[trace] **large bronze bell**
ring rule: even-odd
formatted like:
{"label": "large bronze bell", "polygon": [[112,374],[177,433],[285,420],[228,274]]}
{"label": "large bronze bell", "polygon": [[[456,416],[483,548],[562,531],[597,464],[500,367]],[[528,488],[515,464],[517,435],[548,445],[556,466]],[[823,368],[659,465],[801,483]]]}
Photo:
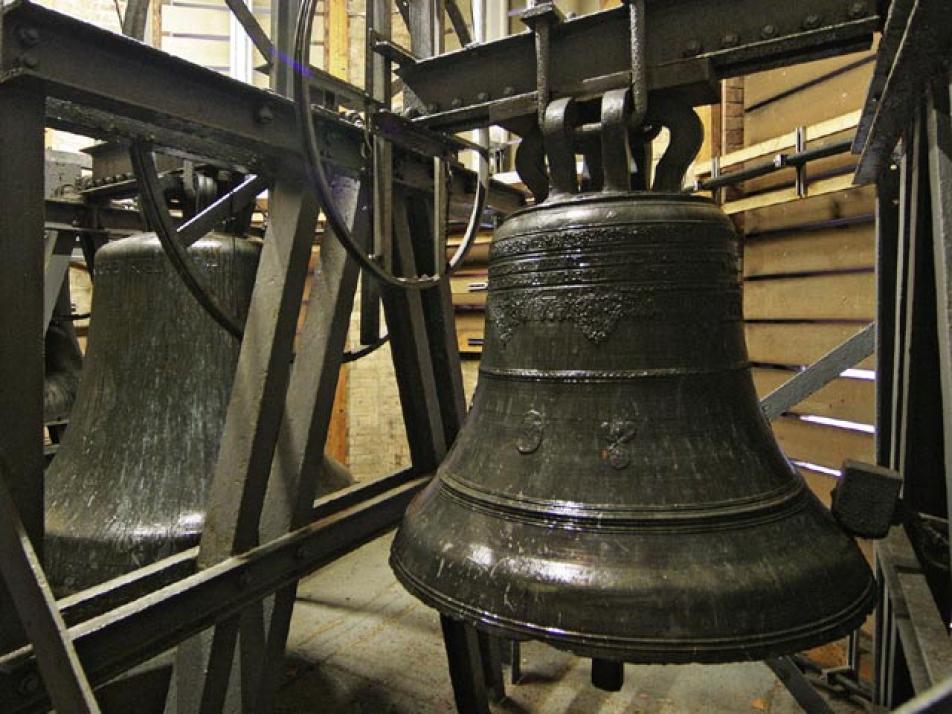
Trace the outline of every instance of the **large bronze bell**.
{"label": "large bronze bell", "polygon": [[[213,321],[179,280],[154,233],[114,241],[97,252],[92,322],[82,380],[63,443],[46,474],[46,560],[48,576],[58,596],[80,590],[158,560],[197,543],[204,522],[206,494],[215,465],[240,344]],[[243,320],[249,305],[258,262],[259,246],[248,240],[224,234],[211,234],[189,247],[189,253],[222,305]],[[347,484],[347,475],[325,469],[320,486],[327,490]]]}
{"label": "large bronze bell", "polygon": [[744,343],[736,236],[728,219],[712,202],[698,197],[644,192],[555,197],[511,216],[498,231],[491,249],[485,349],[471,414],[434,480],[412,503],[393,544],[391,564],[399,580],[417,597],[447,615],[510,639],[532,638],[600,660],[646,663],[723,662],[774,657],[824,643],[857,628],[875,603],[873,576],[855,543],[836,524],[780,450],[758,405]]}

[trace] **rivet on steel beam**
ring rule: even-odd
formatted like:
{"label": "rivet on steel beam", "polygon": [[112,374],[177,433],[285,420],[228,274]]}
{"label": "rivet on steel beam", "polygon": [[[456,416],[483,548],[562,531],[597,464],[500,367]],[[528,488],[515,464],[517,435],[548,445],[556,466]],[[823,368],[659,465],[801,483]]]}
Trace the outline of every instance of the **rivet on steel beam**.
{"label": "rivet on steel beam", "polygon": [[699,40],[694,39],[690,41],[685,45],[684,54],[686,56],[693,56],[698,54],[701,52],[702,46]]}
{"label": "rivet on steel beam", "polygon": [[736,46],[739,42],[739,36],[735,33],[731,32],[724,35],[721,42],[723,47],[728,48]]}
{"label": "rivet on steel beam", "polygon": [[244,588],[249,586],[252,581],[252,577],[250,573],[245,571],[239,575],[238,582],[240,587]]}
{"label": "rivet on steel beam", "polygon": [[436,103],[432,103],[427,105],[427,111],[430,113],[436,113],[439,109],[439,105]]}
{"label": "rivet on steel beam", "polygon": [[39,63],[38,58],[34,55],[30,53],[25,53],[20,57],[21,64],[29,69],[34,69],[38,67]]}
{"label": "rivet on steel beam", "polygon": [[25,695],[30,695],[36,693],[40,687],[40,680],[36,674],[28,674],[18,683],[17,688],[20,694]]}
{"label": "rivet on steel beam", "polygon": [[852,19],[857,19],[867,14],[867,3],[862,1],[858,1],[851,4],[849,8],[849,17]]}
{"label": "rivet on steel beam", "polygon": [[450,102],[452,108],[457,108],[461,106],[462,106],[462,99],[458,97],[455,97],[451,100],[451,104]]}
{"label": "rivet on steel beam", "polygon": [[489,94],[486,92],[481,92],[477,94],[477,101],[482,102],[486,102],[489,98]]}
{"label": "rivet on steel beam", "polygon": [[818,15],[814,14],[810,14],[805,17],[802,24],[803,29],[807,30],[811,30],[817,28],[820,24],[821,19]]}
{"label": "rivet on steel beam", "polygon": [[773,24],[767,24],[762,27],[761,31],[761,35],[764,39],[768,39],[774,37],[777,33],[777,29]]}
{"label": "rivet on steel beam", "polygon": [[514,87],[510,86],[505,86],[502,91],[503,96],[507,97],[512,96],[515,92],[515,91]]}
{"label": "rivet on steel beam", "polygon": [[38,29],[34,27],[20,27],[17,33],[18,39],[20,40],[21,44],[27,47],[34,47],[40,42],[40,34]]}
{"label": "rivet on steel beam", "polygon": [[266,105],[260,105],[256,111],[255,116],[256,122],[264,125],[272,123],[274,119],[274,113],[270,106]]}
{"label": "rivet on steel beam", "polygon": [[306,559],[308,555],[308,549],[302,545],[295,549],[294,554],[295,559],[302,561]]}

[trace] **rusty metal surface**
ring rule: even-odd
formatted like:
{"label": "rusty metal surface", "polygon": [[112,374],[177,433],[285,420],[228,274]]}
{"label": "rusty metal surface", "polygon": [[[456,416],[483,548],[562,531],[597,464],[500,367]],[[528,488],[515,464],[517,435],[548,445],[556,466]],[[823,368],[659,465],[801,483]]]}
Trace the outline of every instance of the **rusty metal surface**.
{"label": "rusty metal surface", "polygon": [[735,236],[727,218],[705,199],[671,194],[628,193],[563,197],[513,215],[497,233],[491,253],[486,342],[472,413],[435,479],[410,507],[394,544],[391,563],[400,581],[423,601],[448,615],[511,638],[534,638],[587,656],[634,662],[717,662],[775,657],[835,639],[857,627],[874,604],[874,579],[853,540],[843,533],[781,453],[757,404],[743,341]]}

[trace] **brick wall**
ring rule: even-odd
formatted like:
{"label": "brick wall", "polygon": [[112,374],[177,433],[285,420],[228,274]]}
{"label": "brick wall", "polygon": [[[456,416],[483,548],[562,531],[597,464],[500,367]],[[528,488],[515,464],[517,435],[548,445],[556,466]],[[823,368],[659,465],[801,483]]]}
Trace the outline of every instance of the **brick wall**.
{"label": "brick wall", "polygon": [[[120,31],[120,23],[113,0],[36,0],[38,4],[110,30]],[[119,7],[124,13],[127,0],[119,0]]]}
{"label": "brick wall", "polygon": [[[409,451],[394,372],[390,347],[386,345],[371,355],[351,364],[347,382],[348,428],[348,464],[354,477],[361,480],[389,473],[410,465]],[[464,385],[468,404],[475,386],[478,364],[477,360],[463,360]],[[351,349],[357,348],[359,329],[359,294],[358,303],[352,316],[349,340]]]}

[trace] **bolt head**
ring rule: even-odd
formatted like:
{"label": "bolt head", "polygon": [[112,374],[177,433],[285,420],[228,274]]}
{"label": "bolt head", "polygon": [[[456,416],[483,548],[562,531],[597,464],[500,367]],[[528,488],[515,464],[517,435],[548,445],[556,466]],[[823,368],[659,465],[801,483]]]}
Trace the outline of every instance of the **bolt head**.
{"label": "bolt head", "polygon": [[266,105],[261,105],[256,111],[255,119],[260,124],[269,124],[273,122],[274,118],[274,113],[270,106]]}
{"label": "bolt head", "polygon": [[40,687],[40,680],[36,674],[29,674],[20,681],[17,687],[20,693],[24,695],[29,695],[37,692]]}
{"label": "bolt head", "polygon": [[849,8],[849,17],[852,19],[857,19],[867,14],[867,3],[862,1],[852,2]]}
{"label": "bolt head", "polygon": [[17,34],[20,41],[24,46],[31,47],[36,46],[40,40],[40,34],[38,29],[34,27],[21,27]]}

